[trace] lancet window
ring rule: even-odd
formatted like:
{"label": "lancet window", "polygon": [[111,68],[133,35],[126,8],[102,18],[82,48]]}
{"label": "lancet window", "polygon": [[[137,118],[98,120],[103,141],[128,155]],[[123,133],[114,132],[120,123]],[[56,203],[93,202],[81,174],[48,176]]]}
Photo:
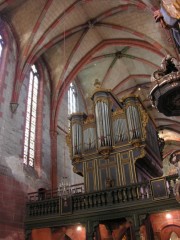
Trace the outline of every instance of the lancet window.
{"label": "lancet window", "polygon": [[2,36],[0,34],[0,60],[2,56],[4,42]]}
{"label": "lancet window", "polygon": [[71,83],[69,87],[68,94],[68,113],[69,115],[73,113],[77,112],[78,107],[77,96],[77,92],[75,87],[73,83]]}
{"label": "lancet window", "polygon": [[34,166],[35,148],[36,130],[37,110],[38,89],[39,85],[39,75],[37,69],[35,65],[32,65],[29,76],[28,94],[27,103],[26,117],[25,130],[24,149],[23,160],[24,158],[24,164],[28,165],[32,167]]}

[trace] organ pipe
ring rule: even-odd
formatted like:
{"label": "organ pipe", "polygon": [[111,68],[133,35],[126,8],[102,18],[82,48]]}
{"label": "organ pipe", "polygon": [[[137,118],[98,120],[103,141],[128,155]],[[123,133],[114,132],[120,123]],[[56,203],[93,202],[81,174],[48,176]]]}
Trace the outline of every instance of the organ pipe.
{"label": "organ pipe", "polygon": [[74,113],[76,114],[72,114],[70,118],[71,122],[71,133],[72,151],[72,155],[73,159],[81,157],[83,150],[83,121],[85,117],[85,114],[83,113]]}
{"label": "organ pipe", "polygon": [[150,123],[149,118],[140,101],[136,96],[130,96],[121,100],[117,103],[118,99],[113,97],[113,95],[110,91],[101,89],[99,87],[93,95],[94,112],[87,116],[82,113],[75,113],[70,116],[71,126],[71,131],[67,139],[71,150],[73,171],[81,176],[84,176],[85,187],[86,191],[103,190],[110,187],[115,187],[131,183],[129,182],[135,183],[142,179],[149,179],[149,177],[159,176],[162,174],[161,167],[161,157],[159,149],[158,140],[154,125]]}
{"label": "organ pipe", "polygon": [[83,138],[84,142],[83,147],[84,147],[84,151],[87,151],[95,149],[96,145],[96,137],[95,128],[91,127],[88,128],[83,131]]}
{"label": "organ pipe", "polygon": [[135,103],[137,103],[137,99],[135,98],[127,98],[126,101],[126,111],[127,121],[129,132],[130,142],[131,140],[140,139],[142,134],[141,133],[141,121],[139,113],[138,105]]}
{"label": "organ pipe", "polygon": [[116,145],[124,143],[128,141],[135,143],[137,139],[138,141],[143,140],[145,135],[145,131],[146,122],[143,117],[141,104],[137,97],[127,97],[121,102],[122,108],[119,106],[112,110],[112,101],[111,96],[109,91],[98,90],[94,94],[92,98],[94,102],[94,111],[95,117],[92,113],[88,118],[84,113],[75,113],[71,115],[71,140],[72,146],[71,150],[73,158],[81,157],[83,153],[88,151],[97,150],[101,153],[105,150],[111,151],[114,144]]}
{"label": "organ pipe", "polygon": [[97,134],[98,142],[97,140],[99,152],[103,147],[103,149],[108,148],[108,149],[112,147],[112,143],[111,124],[111,118],[110,105],[111,105],[109,97],[107,92],[105,92],[97,91],[93,96],[94,103],[95,107],[95,114],[96,120]]}
{"label": "organ pipe", "polygon": [[116,119],[115,119],[113,123],[113,130],[114,140],[115,144],[126,141],[128,140],[127,129],[126,119],[121,117],[120,117]]}

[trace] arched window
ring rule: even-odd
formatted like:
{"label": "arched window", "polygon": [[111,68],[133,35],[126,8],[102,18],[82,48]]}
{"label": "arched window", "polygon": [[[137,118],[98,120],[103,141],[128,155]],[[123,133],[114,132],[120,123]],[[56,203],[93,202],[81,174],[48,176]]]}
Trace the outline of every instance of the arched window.
{"label": "arched window", "polygon": [[0,60],[2,56],[4,42],[1,35],[0,36]]}
{"label": "arched window", "polygon": [[38,72],[35,65],[32,65],[29,76],[28,96],[27,103],[26,117],[25,130],[24,149],[23,157],[24,161],[25,164],[30,166],[32,167],[34,166],[35,148],[36,127],[37,113],[37,101],[38,93],[39,81],[39,77]]}
{"label": "arched window", "polygon": [[69,87],[68,94],[68,113],[69,115],[75,112],[77,112],[78,105],[77,104],[77,92],[75,86],[71,83]]}
{"label": "arched window", "polygon": [[176,233],[174,232],[172,232],[169,240],[178,240],[179,239]]}

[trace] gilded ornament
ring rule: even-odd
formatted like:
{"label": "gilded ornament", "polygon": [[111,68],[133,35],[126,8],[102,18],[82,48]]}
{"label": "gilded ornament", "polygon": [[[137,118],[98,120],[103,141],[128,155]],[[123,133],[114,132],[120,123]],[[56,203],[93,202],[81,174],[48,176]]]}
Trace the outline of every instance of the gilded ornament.
{"label": "gilded ornament", "polygon": [[135,139],[131,141],[132,146],[136,148],[138,148],[142,146],[142,141],[139,139]]}
{"label": "gilded ornament", "polygon": [[73,172],[76,173],[78,172],[76,168],[77,167],[73,165]]}
{"label": "gilded ornament", "polygon": [[73,163],[79,163],[81,159],[82,158],[78,155],[74,155],[73,157],[73,161],[72,159]]}
{"label": "gilded ornament", "polygon": [[84,124],[90,124],[94,122],[95,120],[94,116],[89,116],[84,120]]}
{"label": "gilded ornament", "polygon": [[130,94],[127,96],[125,96],[120,99],[120,102],[124,102],[126,99],[131,98],[138,98],[138,95],[136,94]]}
{"label": "gilded ornament", "polygon": [[71,132],[69,132],[66,136],[66,142],[69,149],[70,158],[71,156],[72,158],[72,151],[71,153],[72,147],[71,136]]}
{"label": "gilded ornament", "polygon": [[144,148],[141,148],[140,151],[140,155],[138,155],[138,156],[134,158],[135,163],[137,161],[135,160],[145,157],[145,153],[146,155]]}
{"label": "gilded ornament", "polygon": [[141,106],[140,104],[139,106],[140,115],[141,117],[142,129],[144,140],[146,137],[146,132],[147,134],[146,127],[149,120],[149,116],[148,115],[145,111]]}
{"label": "gilded ornament", "polygon": [[124,114],[124,110],[119,108],[120,109],[118,109],[112,113],[113,118],[120,117],[120,116],[124,118],[125,117]]}
{"label": "gilded ornament", "polygon": [[73,172],[77,174],[81,174],[83,177],[83,172],[78,170],[77,170],[76,166],[73,165]]}
{"label": "gilded ornament", "polygon": [[107,146],[108,147],[104,147],[104,148],[99,150],[99,153],[104,156],[105,159],[108,159],[110,154],[112,150],[112,148],[111,148]]}

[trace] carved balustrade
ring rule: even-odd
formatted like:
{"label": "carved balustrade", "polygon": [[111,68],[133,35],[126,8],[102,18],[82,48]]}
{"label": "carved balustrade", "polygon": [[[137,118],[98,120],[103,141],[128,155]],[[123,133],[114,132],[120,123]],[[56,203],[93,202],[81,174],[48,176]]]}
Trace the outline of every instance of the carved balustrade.
{"label": "carved balustrade", "polygon": [[[85,193],[74,191],[71,197],[72,211],[73,215],[74,214],[79,211],[88,210],[98,210],[102,208],[107,210],[113,206],[118,208],[122,207],[126,208],[128,204],[135,207],[138,202],[142,202],[142,204],[146,204],[145,200],[148,202],[153,201],[151,188],[149,180],[145,182],[116,188],[110,188],[106,190],[89,193]],[[35,217],[44,216],[61,215],[61,206],[60,202],[61,198],[58,195],[57,191],[47,191],[47,192],[43,199],[38,199],[38,193],[33,193],[29,194],[29,200],[27,204],[27,219]],[[176,183],[177,179],[177,175],[176,175],[166,177],[166,182],[169,198],[174,198],[174,187]]]}

